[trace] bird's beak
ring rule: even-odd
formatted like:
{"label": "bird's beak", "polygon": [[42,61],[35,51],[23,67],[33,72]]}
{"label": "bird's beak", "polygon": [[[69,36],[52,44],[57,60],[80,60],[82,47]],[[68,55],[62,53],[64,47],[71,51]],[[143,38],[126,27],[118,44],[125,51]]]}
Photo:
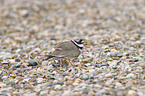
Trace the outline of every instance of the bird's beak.
{"label": "bird's beak", "polygon": [[88,44],[84,42],[83,45],[87,45]]}

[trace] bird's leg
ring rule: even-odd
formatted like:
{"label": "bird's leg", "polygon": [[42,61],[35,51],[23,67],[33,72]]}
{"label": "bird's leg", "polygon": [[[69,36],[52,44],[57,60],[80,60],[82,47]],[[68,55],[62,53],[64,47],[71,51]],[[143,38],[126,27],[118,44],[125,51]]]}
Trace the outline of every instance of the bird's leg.
{"label": "bird's leg", "polygon": [[61,64],[60,62],[61,65],[68,66],[69,62],[69,61],[66,60],[68,59],[61,59]]}
{"label": "bird's leg", "polygon": [[73,66],[73,63],[69,60],[71,59],[67,59],[69,64],[72,66]]}
{"label": "bird's leg", "polygon": [[60,65],[64,64],[63,63],[63,59],[60,59]]}
{"label": "bird's leg", "polygon": [[62,59],[60,59],[60,69],[62,67],[63,63],[64,60]]}

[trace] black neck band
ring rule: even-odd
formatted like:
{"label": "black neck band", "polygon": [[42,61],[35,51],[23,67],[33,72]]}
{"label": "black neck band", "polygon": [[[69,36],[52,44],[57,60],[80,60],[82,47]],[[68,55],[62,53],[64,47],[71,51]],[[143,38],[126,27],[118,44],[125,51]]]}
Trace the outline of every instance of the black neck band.
{"label": "black neck band", "polygon": [[[80,47],[79,44],[77,45],[75,40],[71,40],[72,43],[76,46],[78,47],[76,48],[83,49],[83,47]],[[75,43],[74,44],[74,42],[75,42]]]}

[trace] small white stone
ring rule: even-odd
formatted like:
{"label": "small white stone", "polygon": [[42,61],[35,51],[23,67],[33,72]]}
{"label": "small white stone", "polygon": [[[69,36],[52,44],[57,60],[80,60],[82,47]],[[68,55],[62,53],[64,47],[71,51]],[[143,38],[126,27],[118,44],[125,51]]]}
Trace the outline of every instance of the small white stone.
{"label": "small white stone", "polygon": [[134,90],[129,90],[128,93],[128,95],[132,95],[136,93],[136,91]]}
{"label": "small white stone", "polygon": [[35,52],[40,52],[41,51],[40,48],[36,48],[32,51]]}
{"label": "small white stone", "polygon": [[41,91],[40,94],[40,96],[43,96],[48,94],[48,91]]}
{"label": "small white stone", "polygon": [[22,16],[26,16],[28,14],[28,10],[22,10],[18,13]]}
{"label": "small white stone", "polygon": [[42,64],[42,66],[44,66],[48,65],[48,61],[43,61]]}
{"label": "small white stone", "polygon": [[80,85],[76,82],[74,82],[73,85],[75,86]]}
{"label": "small white stone", "polygon": [[117,82],[114,84],[117,86],[123,86],[121,83]]}
{"label": "small white stone", "polygon": [[65,91],[64,92],[62,95],[63,96],[71,96],[71,90],[69,89]]}
{"label": "small white stone", "polygon": [[16,59],[9,59],[9,61],[12,65],[12,63],[16,63],[15,60]]}
{"label": "small white stone", "polygon": [[106,80],[105,85],[107,85],[108,86],[112,84],[114,80],[115,79],[111,79],[107,81]]}
{"label": "small white stone", "polygon": [[[7,79],[9,77],[7,76],[3,76],[2,79]],[[0,72],[1,74],[1,70]]]}
{"label": "small white stone", "polygon": [[130,73],[125,77],[130,78],[136,76],[132,73]]}
{"label": "small white stone", "polygon": [[55,85],[54,89],[60,89],[61,87],[61,85]]}
{"label": "small white stone", "polygon": [[112,75],[113,74],[109,73],[105,75],[107,77],[111,77]]}
{"label": "small white stone", "polygon": [[117,52],[117,50],[115,49],[111,49],[111,52]]}
{"label": "small white stone", "polygon": [[38,84],[35,88],[34,90],[37,92],[40,92],[41,88],[41,84]]}
{"label": "small white stone", "polygon": [[112,67],[117,65],[117,60],[113,60],[115,61],[112,61],[111,65],[110,63],[109,66]]}
{"label": "small white stone", "polygon": [[0,88],[2,88],[6,86],[6,84],[2,83],[0,83]]}
{"label": "small white stone", "polygon": [[31,78],[24,78],[23,82],[28,82],[30,79]]}
{"label": "small white stone", "polygon": [[37,83],[42,83],[43,82],[43,78],[37,78]]}

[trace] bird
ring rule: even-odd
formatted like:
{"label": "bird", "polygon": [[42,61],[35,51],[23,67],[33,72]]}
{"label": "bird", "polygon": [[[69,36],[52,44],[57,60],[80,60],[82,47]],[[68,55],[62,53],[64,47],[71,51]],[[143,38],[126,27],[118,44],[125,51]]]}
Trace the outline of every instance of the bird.
{"label": "bird", "polygon": [[81,53],[81,48],[82,50],[87,43],[83,40],[85,39],[74,39],[76,40],[71,40],[62,42],[57,45],[55,49],[56,50],[52,52],[48,55],[45,56],[48,57],[44,60],[47,60],[51,58],[63,58],[68,59],[77,58]]}

